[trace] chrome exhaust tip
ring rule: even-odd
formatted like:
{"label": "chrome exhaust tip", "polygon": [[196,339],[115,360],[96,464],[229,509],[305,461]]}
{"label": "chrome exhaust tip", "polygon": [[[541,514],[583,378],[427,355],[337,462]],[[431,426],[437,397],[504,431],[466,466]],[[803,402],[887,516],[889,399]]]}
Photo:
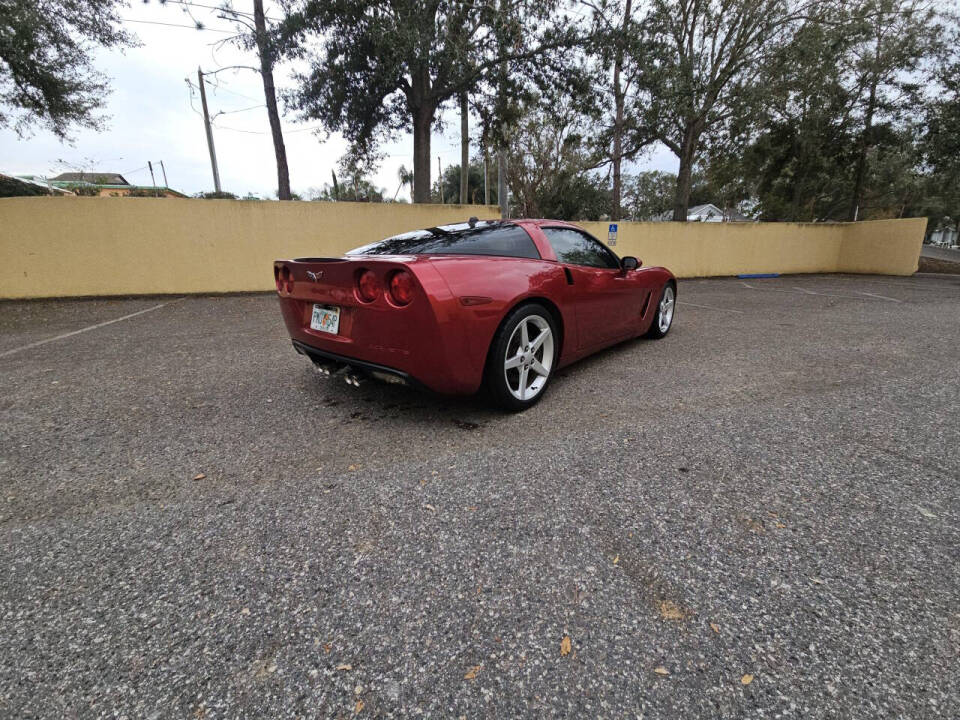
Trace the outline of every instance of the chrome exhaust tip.
{"label": "chrome exhaust tip", "polygon": [[315,361],[314,366],[316,371],[321,377],[328,378],[332,376],[336,370],[336,366],[331,364],[323,363],[316,363]]}

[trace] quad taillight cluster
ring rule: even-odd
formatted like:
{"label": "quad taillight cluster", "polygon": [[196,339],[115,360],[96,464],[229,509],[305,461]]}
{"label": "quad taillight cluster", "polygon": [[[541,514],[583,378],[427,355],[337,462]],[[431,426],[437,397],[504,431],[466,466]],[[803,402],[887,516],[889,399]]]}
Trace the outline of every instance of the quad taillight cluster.
{"label": "quad taillight cluster", "polygon": [[292,273],[289,267],[284,265],[285,266],[274,266],[275,279],[277,291],[283,293],[292,293],[294,285]]}
{"label": "quad taillight cluster", "polygon": [[[356,284],[355,291],[357,298],[364,303],[373,303],[382,293],[390,303],[396,306],[402,307],[410,304],[413,300],[415,287],[412,275],[406,270],[394,270],[386,275],[386,289],[382,288],[380,280],[372,270],[365,269],[358,272],[355,279]],[[282,294],[288,295],[293,293],[294,287],[294,281],[291,269],[285,265],[274,265],[274,272],[277,291]]]}
{"label": "quad taillight cluster", "polygon": [[398,270],[391,273],[387,276],[387,290],[381,290],[380,281],[372,270],[363,270],[357,275],[356,286],[357,296],[362,302],[369,303],[375,301],[382,292],[392,304],[399,306],[406,306],[412,301],[414,292],[414,283],[411,274],[405,270]]}

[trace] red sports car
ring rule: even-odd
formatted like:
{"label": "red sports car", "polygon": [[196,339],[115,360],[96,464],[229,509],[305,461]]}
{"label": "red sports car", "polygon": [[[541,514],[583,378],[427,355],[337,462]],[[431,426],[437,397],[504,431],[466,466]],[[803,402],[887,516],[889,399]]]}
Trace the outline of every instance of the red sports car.
{"label": "red sports car", "polygon": [[340,374],[356,385],[364,374],[389,382],[419,385],[441,393],[472,394],[485,385],[496,402],[510,409],[524,409],[541,399],[554,371],[605,347],[641,335],[660,339],[668,333],[675,315],[676,278],[663,267],[642,268],[635,257],[619,257],[587,232],[571,223],[545,220],[481,221],[472,218],[469,222],[406,233],[357,248],[341,258],[302,258],[275,262],[274,271],[282,312],[296,351],[309,357],[325,374]]}

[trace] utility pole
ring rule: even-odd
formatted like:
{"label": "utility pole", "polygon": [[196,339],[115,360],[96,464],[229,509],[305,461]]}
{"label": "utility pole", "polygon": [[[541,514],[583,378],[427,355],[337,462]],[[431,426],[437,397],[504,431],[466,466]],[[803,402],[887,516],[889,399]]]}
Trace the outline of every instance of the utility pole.
{"label": "utility pole", "polygon": [[151,175],[151,183],[154,189],[156,196],[159,196],[159,192],[156,186],[156,182],[153,169],[152,162],[148,160],[148,165],[149,171]]}
{"label": "utility pole", "polygon": [[509,218],[509,204],[507,194],[508,194],[506,178],[507,168],[507,153],[505,147],[498,148],[498,196],[502,219]]}
{"label": "utility pole", "polygon": [[468,200],[469,154],[469,130],[468,107],[468,96],[466,92],[462,92],[460,96],[461,128],[461,166],[460,189],[460,204],[467,204]]}
{"label": "utility pole", "polygon": [[484,205],[490,205],[488,181],[488,153],[486,145],[484,145],[483,171],[484,175]]}
{"label": "utility pole", "polygon": [[164,186],[165,188],[169,188],[169,187],[165,170],[164,164],[162,160],[159,161],[159,162],[163,176],[164,182]]}
{"label": "utility pole", "polygon": [[[503,112],[499,113],[497,138],[498,152],[498,198],[502,219],[509,219],[509,205],[506,186],[507,160],[507,139],[508,131],[504,124]],[[506,62],[502,62],[500,66],[499,87],[501,101],[505,101],[509,70]],[[500,0],[500,9],[502,14],[507,15],[506,0]]]}
{"label": "utility pole", "polygon": [[441,159],[438,154],[438,182],[440,201],[441,204],[444,204],[443,186],[443,182],[441,164]]}
{"label": "utility pole", "polygon": [[210,157],[215,188],[216,193],[221,193],[221,187],[214,142],[209,116],[204,84],[203,74],[202,70],[198,66],[198,79],[206,134]]}

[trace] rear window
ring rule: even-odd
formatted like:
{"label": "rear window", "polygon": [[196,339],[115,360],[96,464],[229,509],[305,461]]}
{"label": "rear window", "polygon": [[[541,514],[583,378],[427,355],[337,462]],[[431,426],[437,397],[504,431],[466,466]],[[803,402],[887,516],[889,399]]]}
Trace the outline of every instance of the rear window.
{"label": "rear window", "polygon": [[481,255],[541,259],[531,238],[523,228],[512,223],[494,222],[477,222],[472,227],[467,223],[439,227],[402,234],[348,251],[347,255],[399,255],[432,254]]}

